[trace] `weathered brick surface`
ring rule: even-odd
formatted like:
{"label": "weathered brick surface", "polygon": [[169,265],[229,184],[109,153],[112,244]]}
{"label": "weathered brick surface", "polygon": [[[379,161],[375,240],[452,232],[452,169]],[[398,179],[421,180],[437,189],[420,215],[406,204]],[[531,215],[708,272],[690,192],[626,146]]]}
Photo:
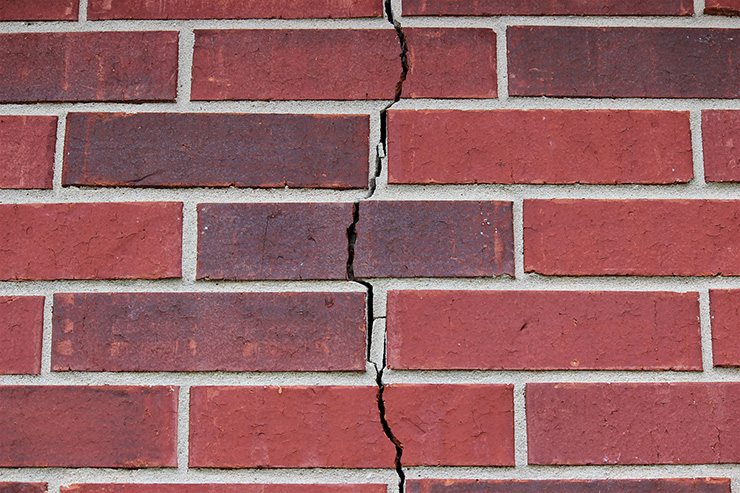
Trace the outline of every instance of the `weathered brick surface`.
{"label": "weathered brick surface", "polygon": [[714,366],[740,366],[740,320],[740,290],[709,290],[710,300],[711,324],[713,359]]}
{"label": "weathered brick surface", "polygon": [[55,295],[52,364],[53,370],[115,371],[364,371],[366,338],[365,293],[129,293],[125,294],[81,293]]}
{"label": "weathered brick surface", "polygon": [[439,385],[393,384],[385,387],[383,396],[386,408],[386,418],[390,428],[403,446],[403,464],[409,466],[423,465],[432,466],[514,466],[514,434],[513,385]]}
{"label": "weathered brick surface", "polygon": [[740,111],[718,110],[707,110],[702,112],[702,130],[705,180],[709,182],[740,182]]}
{"label": "weathered brick surface", "polygon": [[319,188],[368,188],[369,125],[367,116],[343,115],[215,114],[146,113],[135,114],[73,113],[68,115],[63,185],[179,187],[197,186],[281,188],[285,186]]}
{"label": "weathered brick surface", "polygon": [[442,15],[461,16],[525,15],[666,15],[691,15],[693,11],[693,2],[689,0],[552,0],[481,0],[474,2],[460,2],[453,0],[403,0],[403,14],[409,16],[438,16]]}
{"label": "weathered brick surface", "polygon": [[348,244],[347,230],[353,221],[353,205],[349,203],[275,203],[259,204],[201,204],[198,208],[198,279],[224,279],[249,280],[272,279],[345,279],[347,272]]}
{"label": "weathered brick surface", "polygon": [[506,110],[484,111],[434,110],[390,110],[389,115],[389,183],[418,184],[451,183],[455,184],[488,183],[565,184],[580,183],[603,184],[626,183],[662,184],[688,182],[693,176],[691,137],[688,112],[592,110],[580,111],[558,110]]}
{"label": "weathered brick surface", "polygon": [[0,34],[0,93],[0,103],[71,102],[102,101],[172,101],[176,98],[178,61],[178,32],[71,32],[67,33],[32,33]]}
{"label": "weathered brick surface", "polygon": [[39,21],[62,20],[72,21],[78,19],[79,5],[79,0],[3,0],[0,4],[0,21]]}
{"label": "weathered brick surface", "polygon": [[[360,387],[325,386],[321,387],[270,386],[264,387],[193,387],[191,391],[190,424],[190,466],[210,468],[242,468],[246,467],[295,468],[331,467],[336,468],[393,468],[395,452],[393,445],[383,432],[376,401],[378,389],[374,386]],[[225,428],[232,431],[225,434]]]}
{"label": "weathered brick surface", "polygon": [[0,296],[0,374],[40,374],[41,367],[44,297],[40,296]]}
{"label": "weathered brick surface", "polygon": [[75,386],[0,386],[0,467],[110,467],[119,468],[176,467],[177,403],[178,388],[169,387]]}
{"label": "weathered brick surface", "polygon": [[477,201],[369,201],[360,203],[354,263],[354,274],[359,277],[480,277],[506,274],[513,275],[512,206],[510,202]]}
{"label": "weathered brick surface", "polygon": [[702,370],[698,293],[636,292],[502,291],[389,291],[387,308],[388,366],[394,369],[440,370],[451,369],[532,370],[581,369],[626,370]]}
{"label": "weathered brick surface", "polygon": [[457,480],[413,479],[408,481],[406,489],[407,493],[731,493],[731,479],[721,478],[674,479],[665,479],[605,480]]}
{"label": "weathered brick surface", "polygon": [[517,26],[508,28],[508,94],[516,96],[621,97],[677,98],[740,98],[740,86],[734,82],[740,78],[740,29],[722,29],[584,27]]}
{"label": "weathered brick surface", "polygon": [[321,0],[313,0],[298,2],[285,2],[281,0],[261,0],[257,2],[246,2],[242,0],[221,0],[217,2],[206,0],[166,0],[155,2],[147,0],[89,0],[88,5],[88,19],[95,20],[118,19],[232,19],[265,18],[297,19],[304,18],[336,18],[381,17],[383,13],[383,0],[343,0],[335,2],[328,2]]}
{"label": "weathered brick surface", "polygon": [[526,389],[528,457],[529,464],[681,464],[734,463],[740,459],[740,382],[681,382],[677,383],[592,383],[528,384]]}
{"label": "weathered brick surface", "polygon": [[706,0],[704,12],[705,14],[722,15],[740,15],[740,0]]}
{"label": "weathered brick surface", "polygon": [[76,484],[61,488],[61,493],[196,493],[335,493],[387,493],[387,485],[375,484]]}
{"label": "weathered brick surface", "polygon": [[524,258],[526,271],[547,275],[602,275],[683,276],[740,275],[740,250],[734,247],[740,239],[740,202],[730,200],[524,200]]}
{"label": "weathered brick surface", "polygon": [[106,279],[155,279],[179,277],[181,272],[182,204],[169,202],[151,203],[100,203],[0,205],[0,280]]}
{"label": "weathered brick surface", "polygon": [[52,188],[53,169],[56,137],[57,117],[51,116],[0,116],[0,189],[47,189]]}
{"label": "weathered brick surface", "polygon": [[5,493],[47,493],[47,483],[30,483],[8,482],[0,482],[0,492]]}

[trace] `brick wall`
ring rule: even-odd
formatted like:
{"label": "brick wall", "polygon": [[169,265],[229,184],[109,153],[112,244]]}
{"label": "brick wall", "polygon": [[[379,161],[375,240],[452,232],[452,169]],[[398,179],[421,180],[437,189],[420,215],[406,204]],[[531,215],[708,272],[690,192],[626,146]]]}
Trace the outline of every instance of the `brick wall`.
{"label": "brick wall", "polygon": [[266,493],[721,492],[740,491],[740,119],[740,5],[737,0],[391,0],[260,0],[0,0],[0,493]]}

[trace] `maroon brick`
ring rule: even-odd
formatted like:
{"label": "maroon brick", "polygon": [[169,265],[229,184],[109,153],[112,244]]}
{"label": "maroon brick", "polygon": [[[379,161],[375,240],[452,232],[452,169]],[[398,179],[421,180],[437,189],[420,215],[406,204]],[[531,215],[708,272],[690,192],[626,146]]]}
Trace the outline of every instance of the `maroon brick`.
{"label": "maroon brick", "polygon": [[388,366],[395,369],[417,370],[478,369],[501,370],[552,370],[575,369],[610,370],[702,370],[698,293],[638,292],[503,291],[389,291],[387,308]]}
{"label": "maroon brick", "polygon": [[0,93],[0,103],[122,101],[138,102],[149,101],[172,101],[176,98],[177,82],[178,32],[69,32],[65,33],[32,33],[0,34]]}
{"label": "maroon brick", "polygon": [[178,0],[164,0],[153,2],[146,0],[88,0],[88,20],[125,19],[233,19],[266,18],[296,19],[307,18],[336,18],[383,17],[383,0],[343,0],[336,2],[327,2],[323,0],[304,0],[300,2],[287,2],[280,0],[261,0],[257,2],[246,2],[242,0],[220,0],[216,2],[208,0],[192,0],[185,2]]}
{"label": "maroon brick", "polygon": [[464,184],[470,183],[591,184],[640,183],[653,184],[686,183],[693,177],[692,151],[688,112],[593,110],[506,110],[484,111],[434,110],[391,110],[388,114],[389,155],[388,178],[390,183],[419,184],[445,183]]}
{"label": "maroon brick", "polygon": [[705,0],[705,6],[704,13],[712,15],[740,15],[740,0]]}
{"label": "maroon brick", "polygon": [[354,264],[354,274],[360,277],[480,277],[514,273],[513,260],[512,207],[511,202],[483,201],[372,201],[360,203]]}
{"label": "maroon brick", "polygon": [[682,382],[678,383],[591,383],[527,384],[526,393],[528,449],[529,463],[545,465],[568,464],[576,465],[595,464],[681,464],[734,463],[740,459],[740,383],[714,382]]}
{"label": "maroon brick", "polygon": [[0,4],[0,21],[33,21],[56,20],[78,20],[79,8],[79,0],[3,0]]}
{"label": "maroon brick", "polygon": [[497,94],[496,53],[496,35],[492,29],[473,29],[410,28],[403,31],[408,50],[407,55],[409,72],[403,86],[402,97],[417,98],[495,98]]}
{"label": "maroon brick", "polygon": [[376,400],[378,387],[301,386],[267,387],[195,387],[191,388],[190,425],[190,467],[219,468],[267,467],[274,468],[393,468],[396,449],[383,432]]}
{"label": "maroon brick", "polygon": [[58,371],[364,371],[366,342],[365,293],[316,293],[121,293],[55,294],[53,333],[52,369]]}
{"label": "maroon brick", "polygon": [[7,189],[52,189],[53,171],[56,137],[57,116],[0,116],[0,188]]}
{"label": "maroon brick", "polygon": [[24,296],[22,297],[0,297],[0,374],[39,374],[41,367],[41,359],[43,324],[44,296]]}
{"label": "maroon brick", "polygon": [[713,360],[714,366],[740,366],[740,290],[710,290],[709,294],[710,298],[711,324]]}
{"label": "maroon brick", "polygon": [[735,83],[740,77],[740,30],[728,29],[660,28],[516,26],[508,28],[508,55],[509,95],[516,96],[714,98],[740,98],[740,85]]}
{"label": "maroon brick", "polygon": [[672,478],[668,479],[601,480],[500,480],[414,479],[406,481],[406,492],[411,493],[730,493],[731,481],[727,478]]}
{"label": "maroon brick", "polygon": [[369,120],[367,116],[351,115],[217,114],[146,113],[142,114],[99,113],[72,113],[68,116],[63,185],[185,187],[190,186],[257,187],[368,188]]}
{"label": "maroon brick", "polygon": [[348,244],[347,230],[353,221],[353,203],[254,203],[250,204],[202,204],[198,206],[198,260],[197,279],[265,280],[274,279],[298,280],[303,279],[345,279],[347,272]]}
{"label": "maroon brick", "polygon": [[403,446],[402,459],[404,466],[514,466],[514,430],[513,385],[441,385],[394,384],[386,386],[383,394],[388,425]]}
{"label": "maroon brick", "polygon": [[480,0],[473,2],[461,2],[453,0],[403,0],[403,16],[438,16],[442,15],[457,16],[532,15],[683,15],[690,15],[694,12],[692,0],[502,0]]}
{"label": "maroon brick", "polygon": [[112,467],[117,468],[176,467],[176,455],[178,389],[174,387],[87,386],[83,387],[61,386],[1,386],[0,391],[0,462],[0,467]]}
{"label": "maroon brick", "polygon": [[147,203],[134,203],[21,204],[0,205],[0,280],[106,279],[152,279],[180,277],[181,268],[182,204],[167,202]]}
{"label": "maroon brick", "polygon": [[547,275],[608,275],[681,276],[740,275],[740,251],[736,246],[740,238],[740,201],[702,200],[524,200],[524,260],[526,271]]}
{"label": "maroon brick", "polygon": [[274,30],[196,30],[193,61],[192,100],[342,100],[393,99],[402,71],[399,40],[394,29],[355,30],[339,29]]}
{"label": "maroon brick", "polygon": [[31,483],[9,482],[0,482],[0,493],[47,493],[47,483]]}
{"label": "maroon brick", "polygon": [[740,182],[740,111],[718,110],[702,111],[702,127],[704,166],[705,180],[711,182]]}
{"label": "maroon brick", "polygon": [[62,493],[196,493],[335,493],[387,493],[387,485],[381,484],[76,484],[61,488]]}

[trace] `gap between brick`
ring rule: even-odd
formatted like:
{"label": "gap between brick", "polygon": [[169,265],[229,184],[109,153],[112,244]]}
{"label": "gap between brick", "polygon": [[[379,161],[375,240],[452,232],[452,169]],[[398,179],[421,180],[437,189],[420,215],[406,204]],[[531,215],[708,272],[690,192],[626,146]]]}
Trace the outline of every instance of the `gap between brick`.
{"label": "gap between brick", "polygon": [[392,431],[386,417],[386,410],[383,395],[385,387],[383,380],[383,374],[386,364],[386,347],[383,348],[382,366],[379,368],[377,363],[371,360],[371,355],[374,323],[375,319],[373,309],[374,301],[372,284],[368,281],[356,279],[354,273],[355,246],[357,238],[357,224],[360,218],[359,213],[359,205],[362,200],[370,199],[376,191],[376,182],[382,171],[382,160],[387,154],[387,111],[397,102],[401,99],[403,85],[408,73],[407,47],[406,40],[400,22],[396,20],[393,12],[391,0],[384,0],[384,7],[387,19],[393,26],[398,37],[401,50],[400,56],[402,69],[399,79],[396,84],[394,99],[380,111],[380,138],[376,148],[376,156],[374,172],[369,181],[369,192],[363,199],[353,202],[352,222],[347,229],[348,247],[346,274],[348,280],[359,284],[365,287],[367,291],[367,312],[368,328],[367,351],[366,360],[374,366],[376,374],[376,382],[378,387],[377,400],[380,421],[385,435],[394,445],[396,452],[394,464],[396,472],[398,476],[400,493],[404,493],[405,485],[405,475],[402,464],[403,445]]}

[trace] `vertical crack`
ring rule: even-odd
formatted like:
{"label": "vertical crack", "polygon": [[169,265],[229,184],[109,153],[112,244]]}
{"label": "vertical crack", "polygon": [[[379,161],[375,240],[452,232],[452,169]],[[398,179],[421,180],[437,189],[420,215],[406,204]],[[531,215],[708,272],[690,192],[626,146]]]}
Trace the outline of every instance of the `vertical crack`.
{"label": "vertical crack", "polygon": [[385,388],[382,378],[385,366],[385,350],[384,353],[383,368],[379,369],[377,365],[373,362],[376,372],[376,382],[378,386],[378,391],[377,398],[381,424],[384,432],[388,439],[392,442],[395,447],[396,453],[394,464],[399,481],[399,492],[404,493],[405,487],[405,473],[403,469],[402,462],[403,446],[399,439],[393,433],[387,420],[385,404],[383,396]]}

